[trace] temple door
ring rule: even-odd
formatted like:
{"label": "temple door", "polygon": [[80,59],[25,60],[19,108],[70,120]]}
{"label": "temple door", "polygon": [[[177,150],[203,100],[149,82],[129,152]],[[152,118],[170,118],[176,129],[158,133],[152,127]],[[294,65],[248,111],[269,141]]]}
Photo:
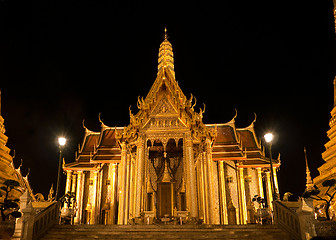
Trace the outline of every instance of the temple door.
{"label": "temple door", "polygon": [[172,216],[172,184],[167,182],[162,182],[158,184],[158,217],[160,218],[165,216],[166,215]]}

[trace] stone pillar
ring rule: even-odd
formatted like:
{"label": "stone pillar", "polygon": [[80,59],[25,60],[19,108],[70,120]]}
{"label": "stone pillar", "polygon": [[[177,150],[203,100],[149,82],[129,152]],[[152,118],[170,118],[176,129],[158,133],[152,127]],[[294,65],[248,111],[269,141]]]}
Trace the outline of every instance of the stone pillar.
{"label": "stone pillar", "polygon": [[197,200],[196,179],[195,168],[194,161],[193,144],[190,133],[186,135],[185,144],[186,158],[187,166],[187,170],[186,168],[187,174],[187,188],[190,190],[186,192],[188,193],[189,191],[189,196],[187,195],[187,206],[190,213],[190,217],[198,217]]}
{"label": "stone pillar", "polygon": [[143,203],[142,198],[143,195],[142,192],[144,182],[143,180],[144,176],[144,172],[145,152],[145,144],[144,140],[140,135],[137,145],[137,154],[136,175],[136,179],[135,184],[136,182],[135,193],[135,216],[133,217],[140,217],[141,209],[142,208],[141,204]]}
{"label": "stone pillar", "polygon": [[83,176],[83,172],[81,171],[77,171],[77,182],[76,197],[77,211],[75,219],[74,218],[75,224],[77,224],[81,223],[82,219],[83,205],[83,183],[84,185]]}
{"label": "stone pillar", "polygon": [[245,187],[244,170],[243,168],[238,168],[239,174],[240,188],[241,196],[240,194],[241,200],[241,213],[242,219],[241,223],[244,224],[248,223],[247,222],[247,207],[246,200]]}
{"label": "stone pillar", "polygon": [[126,144],[127,143],[123,142],[121,144],[121,158],[120,169],[117,169],[121,171],[117,173],[120,174],[119,183],[118,181],[119,197],[118,217],[118,224],[124,224],[125,208],[125,186],[126,178],[125,180],[126,174],[126,170],[127,162],[126,164],[127,158],[127,153]]}
{"label": "stone pillar", "polygon": [[268,205],[270,210],[273,210],[272,201],[273,203],[273,197],[272,193],[271,180],[270,173],[268,170],[266,173],[267,187],[266,185],[267,189],[266,191],[267,193]]}
{"label": "stone pillar", "polygon": [[220,193],[222,210],[221,213],[221,220],[222,218],[221,224],[228,224],[228,219],[227,204],[226,197],[225,180],[224,168],[224,164],[223,160],[218,162],[219,166],[219,171],[220,189]]}
{"label": "stone pillar", "polygon": [[259,189],[259,196],[262,198],[264,198],[264,194],[263,185],[262,175],[261,168],[256,168],[257,172],[258,181]]}
{"label": "stone pillar", "polygon": [[72,172],[71,170],[67,170],[66,173],[67,173],[66,184],[65,193],[67,193],[71,191],[71,182]]}

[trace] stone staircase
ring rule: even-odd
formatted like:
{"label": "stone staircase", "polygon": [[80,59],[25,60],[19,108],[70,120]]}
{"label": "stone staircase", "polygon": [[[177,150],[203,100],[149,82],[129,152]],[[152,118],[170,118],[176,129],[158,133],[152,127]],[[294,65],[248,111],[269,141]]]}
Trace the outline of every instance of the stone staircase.
{"label": "stone staircase", "polygon": [[257,225],[253,224],[254,225],[172,225],[56,225],[43,237],[40,239],[47,240],[55,240],[64,239],[75,240],[79,239],[83,240],[90,239],[151,239],[157,240],[172,239],[186,240],[203,239],[213,239],[242,240],[290,240],[289,235],[275,225]]}

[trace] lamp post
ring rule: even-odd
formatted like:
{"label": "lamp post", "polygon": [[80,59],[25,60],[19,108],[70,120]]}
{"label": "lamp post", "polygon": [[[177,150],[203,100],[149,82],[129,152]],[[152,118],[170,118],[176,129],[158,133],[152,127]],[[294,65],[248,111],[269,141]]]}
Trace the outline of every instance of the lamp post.
{"label": "lamp post", "polygon": [[60,137],[58,138],[59,148],[59,164],[58,169],[57,182],[55,198],[57,201],[59,198],[59,191],[61,179],[61,174],[62,158],[62,152],[63,146],[64,146],[66,142],[66,138],[62,137]]}
{"label": "lamp post", "polygon": [[274,200],[278,200],[278,196],[275,190],[275,186],[273,170],[272,155],[272,141],[274,137],[272,133],[266,133],[264,136],[265,140],[269,145],[269,152],[270,164],[271,182],[271,186],[272,196]]}

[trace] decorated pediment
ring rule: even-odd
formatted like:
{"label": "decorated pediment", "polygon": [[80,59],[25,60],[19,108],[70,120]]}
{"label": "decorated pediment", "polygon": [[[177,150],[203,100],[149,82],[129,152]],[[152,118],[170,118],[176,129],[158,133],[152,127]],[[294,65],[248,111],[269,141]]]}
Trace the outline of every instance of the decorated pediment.
{"label": "decorated pediment", "polygon": [[177,109],[174,108],[167,98],[162,98],[154,107],[151,113],[150,112],[150,116],[163,116],[172,115],[176,115],[178,114]]}

